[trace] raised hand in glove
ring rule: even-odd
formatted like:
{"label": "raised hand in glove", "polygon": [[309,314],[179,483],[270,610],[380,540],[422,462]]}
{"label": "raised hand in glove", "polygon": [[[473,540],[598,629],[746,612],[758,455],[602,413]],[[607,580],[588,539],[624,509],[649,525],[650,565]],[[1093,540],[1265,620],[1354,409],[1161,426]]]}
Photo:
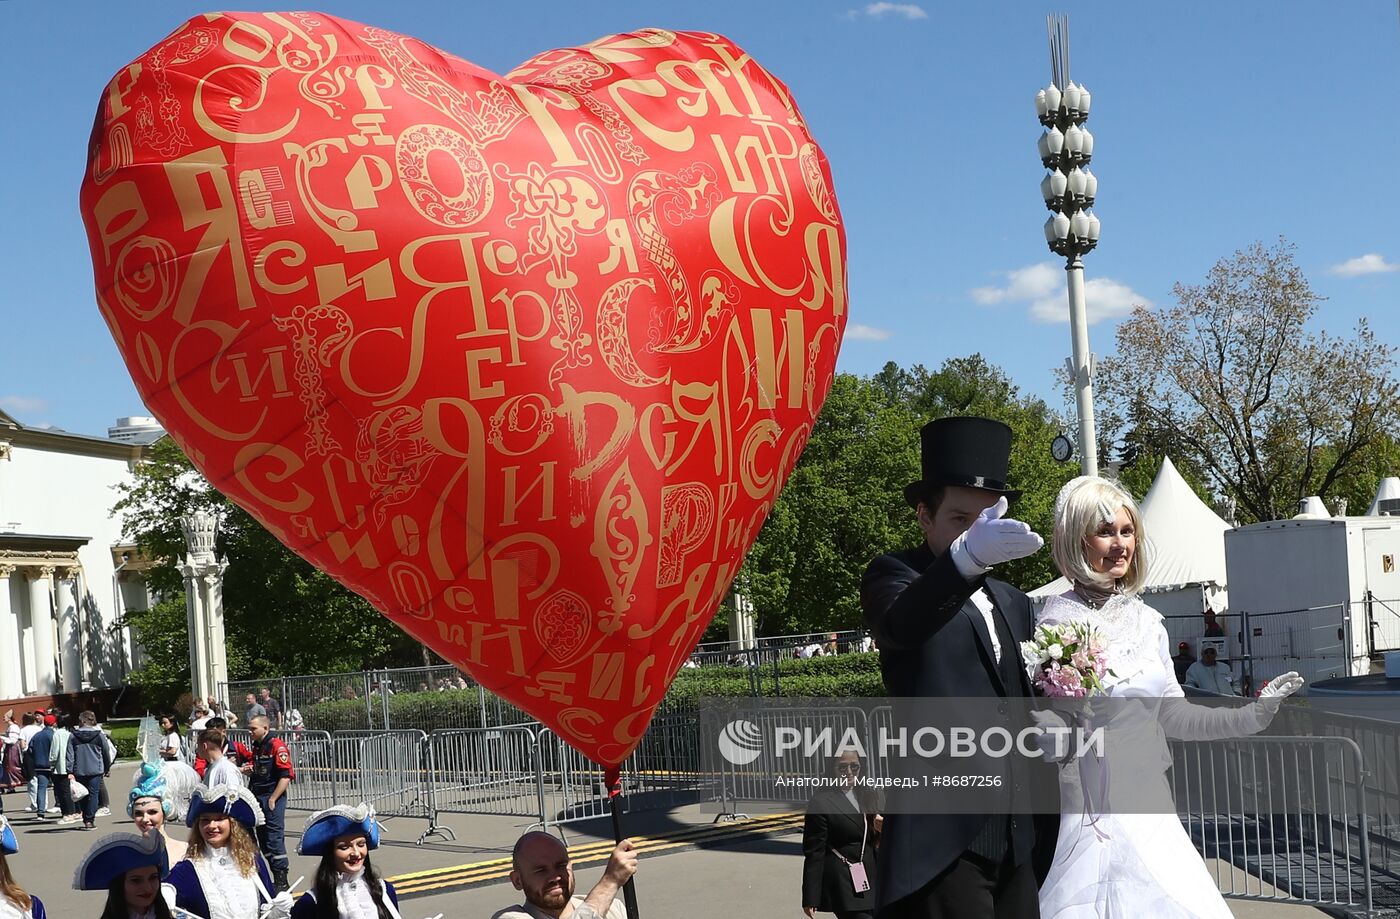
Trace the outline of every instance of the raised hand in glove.
{"label": "raised hand in glove", "polygon": [[1056,711],[1038,709],[1030,712],[1029,717],[1040,732],[1036,736],[1034,742],[1047,762],[1058,762],[1069,757],[1071,728],[1067,719]]}
{"label": "raised hand in glove", "polygon": [[1294,693],[1304,685],[1304,679],[1296,672],[1290,671],[1272,679],[1261,691],[1259,697],[1259,703],[1272,715],[1278,711],[1283,700]]}
{"label": "raised hand in glove", "polygon": [[260,914],[260,919],[289,919],[294,902],[292,894],[288,892],[281,892],[268,903]]}
{"label": "raised hand in glove", "polygon": [[955,550],[959,545],[971,561],[980,568],[989,568],[997,564],[1028,556],[1039,550],[1044,544],[1042,539],[1024,522],[1004,517],[1008,507],[1007,497],[1003,496],[994,504],[983,511],[968,530],[957,538],[953,544]]}

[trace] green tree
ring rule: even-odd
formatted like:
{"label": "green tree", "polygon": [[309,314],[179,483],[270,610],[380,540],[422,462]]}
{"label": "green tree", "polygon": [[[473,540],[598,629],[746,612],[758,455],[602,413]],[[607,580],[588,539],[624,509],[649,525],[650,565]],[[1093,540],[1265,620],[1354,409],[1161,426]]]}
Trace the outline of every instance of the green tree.
{"label": "green tree", "polygon": [[[948,361],[934,374],[919,366],[906,370],[890,363],[872,377],[838,374],[802,456],[753,547],[737,580],[738,589],[753,598],[762,635],[860,627],[859,582],[869,561],[880,552],[917,545],[922,538],[910,508],[903,502],[902,487],[919,477],[919,427],[932,418],[958,414],[977,414],[1005,421],[1013,430],[1012,481],[1025,492],[1012,512],[1049,537],[1055,494],[1075,470],[1053,462],[1048,449],[1062,422],[1041,400],[1022,396],[1003,371],[976,355]],[[1024,587],[1035,587],[1056,576],[1047,550],[1002,567],[998,575]]]}
{"label": "green tree", "polygon": [[[1062,485],[1079,472],[1073,464],[1055,463],[1049,448],[1054,439],[1065,428],[1065,421],[1040,399],[1022,394],[1003,370],[987,362],[980,354],[947,360],[934,374],[922,374],[921,385],[914,404],[923,422],[934,418],[955,415],[975,415],[1004,421],[1014,432],[1009,476],[1013,485],[1024,492],[1010,513],[1028,524],[1048,541],[1053,531],[1054,502]],[[1000,566],[997,576],[1022,588],[1031,589],[1058,577],[1048,550]]]}
{"label": "green tree", "polygon": [[290,551],[247,514],[206,483],[170,438],[157,442],[125,487],[113,511],[122,517],[124,534],[158,563],[147,572],[147,584],[161,600],[151,610],[129,616],[148,655],[145,665],[131,675],[132,682],[158,693],[187,685],[189,679],[182,578],[177,566],[186,552],[179,519],[197,509],[207,509],[220,516],[218,553],[230,561],[223,589],[230,678],[234,680],[423,663],[423,648],[376,611],[370,604]]}
{"label": "green tree", "polygon": [[[1363,470],[1375,467],[1387,450],[1386,433],[1400,423],[1400,389],[1394,377],[1394,348],[1377,341],[1363,320],[1350,339],[1307,330],[1320,301],[1294,260],[1294,248],[1283,240],[1269,249],[1258,243],[1215,264],[1203,285],[1175,285],[1176,305],[1156,310],[1138,307],[1117,331],[1117,356],[1101,365],[1103,404],[1131,405],[1138,414],[1134,425],[1178,445],[1174,458],[1203,472],[1215,492],[1237,498],[1241,522],[1291,516],[1300,497],[1364,492],[1376,484]],[[1126,419],[1109,417],[1105,426],[1126,429]]]}
{"label": "green tree", "polygon": [[801,458],[747,558],[738,581],[739,589],[753,598],[760,633],[775,634],[858,627],[861,621],[858,592],[860,577],[875,548],[907,545],[917,537],[917,529],[898,495],[903,486],[918,476],[917,419],[908,403],[886,404],[884,392],[867,378],[838,373]]}

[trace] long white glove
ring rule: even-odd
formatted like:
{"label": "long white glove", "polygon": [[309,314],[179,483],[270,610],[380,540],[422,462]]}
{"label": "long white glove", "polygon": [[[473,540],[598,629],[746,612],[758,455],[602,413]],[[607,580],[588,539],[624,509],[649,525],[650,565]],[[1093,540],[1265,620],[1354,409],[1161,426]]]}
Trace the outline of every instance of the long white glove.
{"label": "long white glove", "polygon": [[1304,685],[1304,679],[1296,672],[1291,671],[1274,678],[1260,691],[1259,704],[1266,709],[1271,717],[1278,712],[1283,700],[1294,693]]}
{"label": "long white glove", "polygon": [[288,892],[281,892],[268,903],[260,914],[260,919],[289,919],[294,902],[292,895]]}
{"label": "long white glove", "polygon": [[1030,712],[1029,717],[1040,732],[1036,736],[1034,742],[1047,762],[1056,762],[1070,757],[1070,741],[1071,729],[1066,718],[1054,711],[1038,709]]}
{"label": "long white glove", "polygon": [[985,569],[1000,563],[1028,556],[1039,550],[1045,543],[1025,522],[1003,517],[1008,509],[1008,500],[1004,495],[993,505],[983,511],[968,530],[955,540],[954,547],[960,545],[971,561],[979,567]]}

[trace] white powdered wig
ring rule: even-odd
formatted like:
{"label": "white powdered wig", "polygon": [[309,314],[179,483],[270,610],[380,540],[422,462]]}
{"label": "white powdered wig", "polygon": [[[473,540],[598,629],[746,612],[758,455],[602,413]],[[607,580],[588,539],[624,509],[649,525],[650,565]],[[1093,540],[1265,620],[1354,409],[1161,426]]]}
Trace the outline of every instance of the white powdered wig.
{"label": "white powdered wig", "polygon": [[[1119,589],[1130,594],[1140,593],[1146,583],[1148,567],[1148,544],[1137,505],[1131,495],[1118,483],[1096,476],[1080,476],[1067,483],[1057,497],[1052,554],[1060,573],[1069,580],[1090,587],[1107,590]],[[1085,555],[1085,542],[1102,524],[1113,522],[1120,508],[1127,509],[1135,534],[1135,551],[1125,576],[1116,582],[1091,567]]]}

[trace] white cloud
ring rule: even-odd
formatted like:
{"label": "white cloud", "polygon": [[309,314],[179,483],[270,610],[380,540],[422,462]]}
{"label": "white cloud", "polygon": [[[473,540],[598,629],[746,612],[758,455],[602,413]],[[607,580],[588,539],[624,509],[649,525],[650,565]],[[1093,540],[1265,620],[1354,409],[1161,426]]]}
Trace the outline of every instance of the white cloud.
{"label": "white cloud", "polygon": [[[928,14],[923,8],[915,4],[903,4],[887,2],[870,3],[864,7],[864,14],[871,17],[880,18],[888,14],[893,14],[909,20],[915,20],[926,19]],[[857,11],[851,10],[848,18],[854,18]]]}
{"label": "white cloud", "polygon": [[7,411],[22,415],[40,414],[46,412],[48,408],[47,402],[43,399],[16,395],[0,396],[0,407]]}
{"label": "white cloud", "polygon": [[[983,305],[1028,302],[1031,317],[1040,323],[1069,323],[1069,312],[1064,268],[1054,262],[1043,262],[1006,273],[1007,282],[1004,286],[975,288],[971,293],[974,300]],[[1113,279],[1090,277],[1085,284],[1085,297],[1087,320],[1091,324],[1128,315],[1135,305],[1153,306],[1150,301],[1124,284]]]}
{"label": "white cloud", "polygon": [[1331,273],[1345,277],[1353,277],[1381,273],[1385,273],[1400,270],[1400,265],[1388,263],[1382,255],[1374,253],[1368,253],[1333,266],[1329,269]]}
{"label": "white cloud", "polygon": [[1044,262],[1007,272],[1008,285],[1001,287],[981,287],[973,290],[972,295],[976,302],[986,305],[1017,301],[1041,299],[1064,285],[1064,271],[1053,262]]}
{"label": "white cloud", "polygon": [[851,323],[847,325],[844,334],[845,340],[860,341],[885,341],[891,337],[891,331],[860,324]]}

